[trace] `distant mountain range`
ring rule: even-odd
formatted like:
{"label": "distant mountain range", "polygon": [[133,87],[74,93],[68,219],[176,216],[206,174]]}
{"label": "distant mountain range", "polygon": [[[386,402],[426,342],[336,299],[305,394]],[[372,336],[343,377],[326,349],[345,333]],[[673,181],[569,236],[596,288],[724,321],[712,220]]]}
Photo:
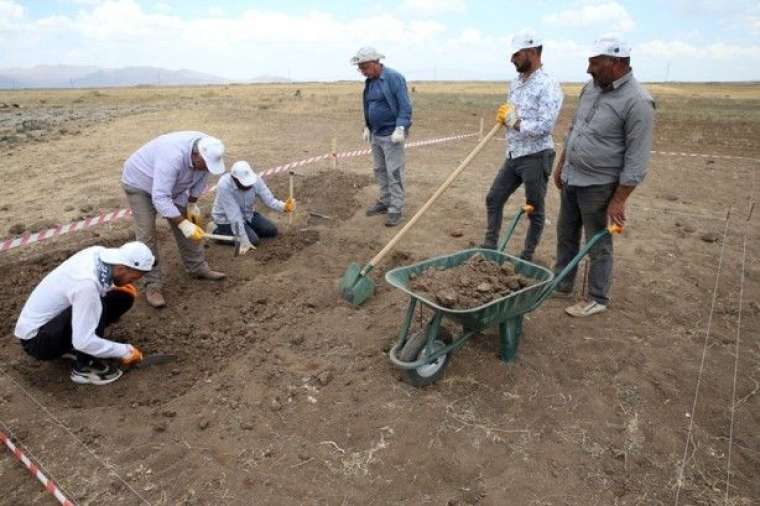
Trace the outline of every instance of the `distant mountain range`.
{"label": "distant mountain range", "polygon": [[149,85],[188,85],[221,84],[236,82],[249,83],[290,82],[289,79],[277,76],[263,76],[241,81],[235,81],[214,75],[185,69],[175,70],[147,66],[114,68],[102,68],[93,66],[41,65],[29,68],[12,68],[0,69],[0,89],[37,88],[68,88],[111,87]]}

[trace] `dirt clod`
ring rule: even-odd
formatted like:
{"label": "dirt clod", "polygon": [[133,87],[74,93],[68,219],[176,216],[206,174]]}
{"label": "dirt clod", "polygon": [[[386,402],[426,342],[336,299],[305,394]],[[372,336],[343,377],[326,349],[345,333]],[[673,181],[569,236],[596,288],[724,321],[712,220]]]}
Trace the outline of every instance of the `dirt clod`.
{"label": "dirt clod", "polygon": [[444,307],[455,309],[467,309],[476,307],[506,296],[513,292],[534,284],[532,280],[515,273],[513,266],[507,263],[500,265],[477,253],[465,262],[451,269],[429,268],[410,281],[410,288],[414,291],[428,296]]}

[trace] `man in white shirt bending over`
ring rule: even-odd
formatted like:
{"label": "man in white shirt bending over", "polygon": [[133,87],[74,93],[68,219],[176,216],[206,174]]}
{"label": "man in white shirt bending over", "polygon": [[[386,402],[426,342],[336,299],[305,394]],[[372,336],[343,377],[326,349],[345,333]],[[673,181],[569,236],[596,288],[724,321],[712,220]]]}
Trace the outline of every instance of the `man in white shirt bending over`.
{"label": "man in white shirt bending over", "polygon": [[112,367],[100,359],[117,359],[127,367],[142,360],[142,352],[133,345],[116,342],[103,338],[105,328],[115,322],[132,307],[137,293],[132,283],[140,279],[154,267],[154,256],[146,245],[140,242],[129,242],[118,248],[92,246],[73,255],[45,276],[32,292],[21,311],[14,333],[27,353],[38,360],[51,360],[66,356],[76,358],[70,377],[72,381],[79,384],[105,385],[118,379],[124,373],[121,369]]}

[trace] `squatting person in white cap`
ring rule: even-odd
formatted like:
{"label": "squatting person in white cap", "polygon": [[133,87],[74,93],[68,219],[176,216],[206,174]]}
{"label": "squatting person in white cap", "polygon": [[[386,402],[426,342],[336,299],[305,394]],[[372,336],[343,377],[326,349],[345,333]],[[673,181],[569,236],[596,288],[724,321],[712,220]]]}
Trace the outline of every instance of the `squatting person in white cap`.
{"label": "squatting person in white cap", "polygon": [[219,179],[216,190],[216,194],[211,213],[215,226],[213,233],[220,235],[237,235],[241,245],[239,253],[244,254],[260,243],[260,238],[268,238],[275,237],[278,231],[274,223],[255,210],[256,197],[259,197],[267,207],[277,212],[292,213],[295,208],[295,199],[289,198],[284,202],[275,198],[263,179],[254,172],[248,162],[238,161],[233,164],[229,173],[224,175]]}
{"label": "squatting person in white cap", "polygon": [[507,97],[508,102],[499,107],[496,120],[506,125],[506,155],[486,197],[487,227],[482,247],[496,249],[502,223],[504,206],[511,195],[524,183],[526,203],[535,209],[529,215],[530,223],[520,258],[531,261],[543,231],[545,212],[545,198],[548,180],[551,173],[555,157],[554,143],[551,134],[557,121],[563,100],[563,94],[558,82],[544,71],[541,60],[543,47],[542,40],[534,33],[525,30],[512,38],[512,53],[510,59],[519,75],[510,82]]}
{"label": "squatting person in white cap", "polygon": [[406,80],[400,73],[380,63],[384,56],[371,47],[363,47],[350,60],[366,78],[363,94],[363,105],[365,124],[363,138],[365,142],[370,142],[373,156],[374,173],[379,186],[379,200],[367,209],[366,215],[370,216],[387,213],[385,226],[396,226],[401,222],[405,198],[404,182],[405,160],[404,144],[412,122],[412,106],[408,96]]}
{"label": "squatting person in white cap", "polygon": [[[614,36],[606,36],[596,40],[589,56],[587,71],[593,79],[585,84],[580,93],[579,103],[563,150],[553,176],[555,184],[561,191],[561,204],[557,227],[557,258],[555,270],[561,271],[579,251],[582,229],[588,239],[611,223],[623,226],[625,222],[625,203],[631,192],[644,180],[650,155],[654,123],[655,102],[634,77],[630,63],[631,48],[627,43]],[[610,287],[613,264],[613,246],[611,236],[607,236],[591,249],[588,288],[589,298],[565,309],[570,316],[583,317],[606,311],[609,303],[608,291]],[[558,294],[571,294],[576,272],[572,272],[558,288]]]}
{"label": "squatting person in white cap", "polygon": [[161,272],[156,234],[156,215],[160,215],[168,221],[176,241],[184,266],[191,276],[201,279],[220,280],[226,277],[223,273],[211,270],[206,262],[202,243],[201,212],[196,202],[206,187],[209,174],[220,175],[225,169],[223,160],[224,146],[220,140],[197,131],[185,131],[166,134],[153,139],[130,156],[125,162],[121,181],[132,211],[136,235],[136,239],[148,245],[156,258],[156,266],[145,275],[146,299],[151,306],[158,308],[166,305],[162,290]]}
{"label": "squatting person in white cap", "polygon": [[140,242],[129,242],[118,248],[92,246],[73,255],[45,276],[32,292],[22,309],[14,332],[26,352],[38,360],[49,360],[74,355],[75,361],[70,377],[75,383],[102,385],[116,381],[122,374],[122,370],[110,366],[100,359],[119,359],[123,365],[131,365],[142,360],[142,353],[133,345],[115,342],[104,338],[104,331],[132,307],[137,292],[132,283],[143,277],[154,266],[154,256],[146,245]]}

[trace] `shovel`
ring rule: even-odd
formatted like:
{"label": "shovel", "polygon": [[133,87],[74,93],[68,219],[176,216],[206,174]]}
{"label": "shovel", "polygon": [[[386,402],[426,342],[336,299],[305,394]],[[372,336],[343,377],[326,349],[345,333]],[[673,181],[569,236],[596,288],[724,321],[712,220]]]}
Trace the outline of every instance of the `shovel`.
{"label": "shovel", "polygon": [[369,263],[362,268],[355,262],[351,263],[345,272],[339,284],[339,288],[344,299],[354,305],[360,305],[364,302],[374,293],[375,283],[367,276],[373,269],[395,246],[406,233],[432,205],[479,153],[497,132],[503,124],[497,123],[491,130],[476,146],[461,163],[448,177],[430,198],[405,225]]}

